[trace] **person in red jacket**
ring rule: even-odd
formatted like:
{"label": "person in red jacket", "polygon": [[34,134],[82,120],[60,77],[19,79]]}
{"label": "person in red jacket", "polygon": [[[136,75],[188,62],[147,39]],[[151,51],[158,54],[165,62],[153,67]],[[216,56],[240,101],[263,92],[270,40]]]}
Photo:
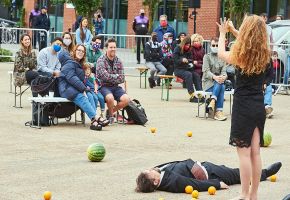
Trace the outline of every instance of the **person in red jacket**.
{"label": "person in red jacket", "polygon": [[202,45],[203,43],[203,37],[201,35],[197,34],[194,34],[191,36],[192,48],[193,61],[194,67],[194,72],[196,72],[202,79],[202,72],[203,58],[205,54],[205,51]]}

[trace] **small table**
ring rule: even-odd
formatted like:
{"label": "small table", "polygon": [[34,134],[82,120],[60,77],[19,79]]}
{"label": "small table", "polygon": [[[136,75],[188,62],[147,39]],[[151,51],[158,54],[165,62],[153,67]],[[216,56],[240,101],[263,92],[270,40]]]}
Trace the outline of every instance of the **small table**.
{"label": "small table", "polygon": [[140,82],[140,88],[142,88],[142,82],[141,84],[142,80],[142,76],[144,76],[145,80],[144,79],[145,90],[147,87],[147,73],[149,69],[148,67],[138,67],[136,68],[139,72]]}
{"label": "small table", "polygon": [[[52,103],[71,102],[71,101],[65,98],[59,97],[30,97],[29,100],[31,101],[32,105],[32,122],[30,126],[30,127],[35,128],[41,129],[40,120],[40,113],[43,113],[44,105],[47,103]],[[37,114],[38,118],[36,126],[34,123],[34,122],[33,103],[36,103],[37,107]],[[76,114],[76,112],[75,113],[75,124],[77,123]],[[84,118],[83,120],[82,118],[82,123],[85,124]],[[75,110],[76,110],[76,106],[75,105]]]}
{"label": "small table", "polygon": [[[164,100],[169,101],[169,89],[170,89],[169,85],[170,83],[170,79],[172,79],[176,78],[176,76],[170,75],[158,75],[158,76],[161,80],[161,88],[162,86],[161,90],[162,88],[161,93],[161,100]],[[164,98],[164,86],[166,87],[167,91],[166,98]]]}

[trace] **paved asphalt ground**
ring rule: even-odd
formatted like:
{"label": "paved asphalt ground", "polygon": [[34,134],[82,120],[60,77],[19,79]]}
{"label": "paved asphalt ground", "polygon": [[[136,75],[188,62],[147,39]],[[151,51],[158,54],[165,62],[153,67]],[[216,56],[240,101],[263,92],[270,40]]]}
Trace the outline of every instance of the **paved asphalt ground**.
{"label": "paved asphalt ground", "polygon": [[[238,167],[238,161],[235,148],[228,145],[231,119],[229,112],[229,98],[226,96],[225,110],[228,120],[224,122],[197,118],[197,105],[188,102],[187,92],[178,83],[174,83],[170,95],[170,102],[165,102],[160,100],[161,91],[159,87],[152,89],[140,89],[138,77],[128,77],[128,92],[131,97],[139,99],[146,110],[149,120],[146,126],[114,124],[100,132],[90,131],[88,122],[85,127],[79,124],[75,126],[73,122],[67,122],[60,120],[59,125],[37,129],[24,126],[25,122],[31,120],[31,107],[28,98],[31,94],[28,90],[23,97],[23,109],[13,109],[14,95],[9,92],[9,79],[7,71],[13,69],[13,64],[0,63],[0,136],[0,200],[40,200],[44,191],[50,190],[53,195],[52,200],[157,200],[162,197],[166,200],[191,200],[191,195],[156,192],[148,194],[141,194],[134,192],[136,177],[140,171],[165,162],[190,158],[201,161],[208,161],[233,167]],[[266,122],[265,130],[272,134],[273,142],[270,147],[261,149],[263,168],[276,161],[281,161],[283,165],[278,175],[277,182],[273,183],[268,180],[260,184],[259,199],[264,200],[279,200],[290,192],[289,182],[290,178],[290,146],[290,105],[289,96],[279,94],[273,98],[275,116]],[[103,143],[107,151],[104,160],[99,163],[89,162],[86,155],[86,150],[89,145],[96,142]],[[218,190],[215,196],[210,196],[205,192],[200,193],[199,199],[226,200],[238,195],[240,186],[236,185],[227,190]],[[157,134],[150,133],[150,127],[157,127]],[[186,131],[192,131],[193,135],[190,139],[186,135]],[[129,70],[125,73],[136,74],[135,70]]]}

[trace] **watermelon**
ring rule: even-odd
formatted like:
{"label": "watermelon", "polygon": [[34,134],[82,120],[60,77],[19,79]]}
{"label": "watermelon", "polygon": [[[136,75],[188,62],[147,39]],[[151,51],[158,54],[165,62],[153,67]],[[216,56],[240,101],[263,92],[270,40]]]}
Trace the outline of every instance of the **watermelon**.
{"label": "watermelon", "polygon": [[105,156],[105,154],[106,152],[104,147],[103,144],[97,143],[93,143],[95,144],[92,144],[88,147],[87,152],[88,159],[93,162],[100,162]]}
{"label": "watermelon", "polygon": [[266,147],[270,146],[272,141],[272,137],[270,133],[264,133],[263,140],[264,138],[264,147]]}

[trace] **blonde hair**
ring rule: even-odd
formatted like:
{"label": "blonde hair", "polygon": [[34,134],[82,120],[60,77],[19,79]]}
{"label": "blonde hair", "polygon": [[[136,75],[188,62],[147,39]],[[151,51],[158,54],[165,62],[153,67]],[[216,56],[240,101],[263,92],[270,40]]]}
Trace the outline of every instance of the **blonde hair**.
{"label": "blonde hair", "polygon": [[268,40],[268,36],[265,22],[262,18],[256,15],[252,15],[250,16],[245,16],[242,24],[239,30],[239,34],[236,41],[231,50],[231,56],[233,63],[239,67],[243,73],[248,75],[255,74],[259,74],[265,71],[266,67],[270,60],[270,50]]}
{"label": "blonde hair", "polygon": [[199,34],[195,34],[191,35],[191,41],[193,44],[194,40],[198,40],[202,45],[204,38]]}

